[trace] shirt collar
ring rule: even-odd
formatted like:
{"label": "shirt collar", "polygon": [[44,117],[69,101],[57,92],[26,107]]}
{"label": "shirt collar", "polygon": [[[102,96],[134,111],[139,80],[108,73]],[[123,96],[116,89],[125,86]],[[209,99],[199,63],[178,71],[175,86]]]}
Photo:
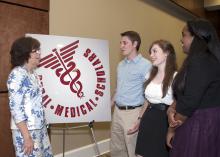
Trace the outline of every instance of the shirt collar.
{"label": "shirt collar", "polygon": [[139,53],[136,57],[131,60],[128,60],[127,57],[123,60],[127,63],[133,62],[136,63],[140,62],[139,61],[142,57],[141,53],[140,55]]}

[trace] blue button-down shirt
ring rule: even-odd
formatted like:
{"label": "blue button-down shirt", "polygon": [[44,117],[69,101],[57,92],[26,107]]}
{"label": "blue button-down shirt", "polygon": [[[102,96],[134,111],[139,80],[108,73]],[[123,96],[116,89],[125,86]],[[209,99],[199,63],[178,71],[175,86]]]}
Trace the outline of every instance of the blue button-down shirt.
{"label": "blue button-down shirt", "polygon": [[126,58],[119,63],[117,70],[117,86],[115,98],[115,102],[120,106],[124,105],[129,106],[136,106],[144,103],[144,90],[143,85],[145,81],[145,77],[147,73],[151,68],[151,64],[147,59],[143,58],[141,54],[137,55],[133,60],[129,60]]}
{"label": "blue button-down shirt", "polygon": [[11,129],[18,129],[16,125],[17,123],[21,122],[25,122],[29,130],[37,129],[41,129],[44,126],[45,120],[44,112],[42,102],[42,92],[38,78],[36,73],[28,73],[28,71],[23,67],[15,67],[9,75],[7,83],[7,85],[9,93],[9,103],[11,114]]}

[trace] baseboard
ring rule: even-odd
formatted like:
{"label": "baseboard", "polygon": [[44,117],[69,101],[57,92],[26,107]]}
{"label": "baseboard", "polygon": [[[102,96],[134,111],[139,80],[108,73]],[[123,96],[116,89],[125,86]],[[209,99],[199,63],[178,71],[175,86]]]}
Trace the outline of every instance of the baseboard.
{"label": "baseboard", "polygon": [[[65,152],[65,157],[95,157],[97,156],[97,152],[95,144],[91,144],[89,145],[88,145],[72,150]],[[98,144],[99,152],[100,150],[100,155],[102,155],[108,153],[110,150],[110,139],[107,139],[105,140],[100,141],[96,144]],[[54,156],[55,157],[63,157],[63,154],[61,153]]]}

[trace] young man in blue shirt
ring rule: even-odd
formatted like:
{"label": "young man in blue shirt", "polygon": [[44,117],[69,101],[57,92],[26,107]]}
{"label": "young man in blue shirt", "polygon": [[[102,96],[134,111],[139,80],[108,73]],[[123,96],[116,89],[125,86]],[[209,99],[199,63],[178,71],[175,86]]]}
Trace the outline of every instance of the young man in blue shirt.
{"label": "young man in blue shirt", "polygon": [[136,143],[137,133],[132,134],[128,134],[128,130],[132,129],[135,125],[135,124],[140,122],[140,119],[142,115],[142,106],[144,103],[144,88],[143,86],[146,79],[145,76],[150,71],[151,67],[151,63],[147,59],[143,58],[141,54],[140,55],[138,51],[141,43],[141,39],[138,33],[133,31],[127,31],[121,34],[120,49],[122,54],[125,58],[118,64],[117,73],[117,84],[116,91],[111,104],[115,106],[114,109],[111,132],[111,157],[135,157],[135,147]]}

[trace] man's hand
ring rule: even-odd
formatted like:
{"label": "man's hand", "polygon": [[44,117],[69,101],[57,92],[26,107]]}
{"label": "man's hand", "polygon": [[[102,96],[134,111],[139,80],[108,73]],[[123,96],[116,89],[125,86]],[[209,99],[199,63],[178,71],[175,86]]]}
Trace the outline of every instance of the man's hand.
{"label": "man's hand", "polygon": [[140,122],[141,119],[137,119],[133,127],[128,130],[127,132],[128,136],[130,134],[132,134],[138,131],[139,130]]}
{"label": "man's hand", "polygon": [[115,101],[113,100],[111,100],[111,107],[113,108],[115,105]]}

